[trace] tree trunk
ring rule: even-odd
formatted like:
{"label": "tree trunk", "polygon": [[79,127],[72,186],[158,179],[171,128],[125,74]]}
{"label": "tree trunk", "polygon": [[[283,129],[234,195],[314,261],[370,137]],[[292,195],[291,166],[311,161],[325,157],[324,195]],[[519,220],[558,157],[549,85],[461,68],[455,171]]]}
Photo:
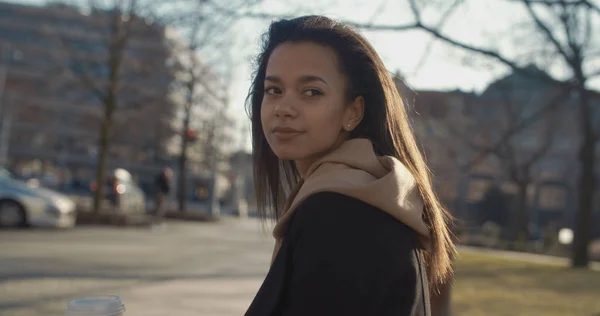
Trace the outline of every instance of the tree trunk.
{"label": "tree trunk", "polygon": [[580,176],[578,198],[579,201],[575,227],[571,263],[572,267],[576,268],[580,267],[584,268],[588,266],[589,258],[588,249],[591,236],[591,222],[593,206],[593,201],[595,189],[595,145],[594,132],[591,111],[589,104],[589,98],[586,92],[580,92],[580,119],[582,130],[582,143],[579,157],[581,174]]}
{"label": "tree trunk", "polygon": [[517,195],[516,216],[514,217],[513,228],[513,247],[521,241],[528,240],[529,238],[528,224],[527,203],[527,197],[528,181],[523,183],[517,183],[518,189]]}
{"label": "tree trunk", "polygon": [[114,113],[117,107],[117,93],[119,85],[119,75],[123,52],[127,38],[121,38],[122,28],[121,14],[115,14],[114,19],[113,30],[109,51],[108,68],[109,66],[108,87],[106,96],[103,100],[104,108],[104,117],[101,123],[98,144],[98,151],[96,173],[96,191],[94,197],[93,212],[98,213],[101,209],[105,191],[106,183],[106,170],[108,166],[108,157],[110,149],[110,135]]}
{"label": "tree trunk", "polygon": [[186,107],[184,115],[183,127],[181,133],[181,146],[178,164],[178,196],[179,212],[186,212],[187,185],[186,171],[187,155],[187,150],[189,142],[188,132],[190,123],[190,115],[191,115],[189,107]]}
{"label": "tree trunk", "polygon": [[99,212],[102,207],[102,202],[104,199],[106,184],[106,171],[108,163],[109,144],[108,137],[110,121],[109,117],[105,117],[102,122],[100,128],[100,132],[98,144],[98,148],[96,172],[96,188],[94,196],[93,212],[96,214]]}
{"label": "tree trunk", "polygon": [[94,213],[98,213],[102,207],[102,202],[104,199],[106,184],[106,178],[108,163],[108,157],[110,149],[110,142],[109,135],[115,110],[117,105],[116,92],[118,85],[118,79],[119,61],[115,60],[111,60],[111,69],[110,84],[107,97],[104,103],[105,109],[104,117],[100,127],[96,173],[96,191],[94,197],[94,202],[93,209]]}

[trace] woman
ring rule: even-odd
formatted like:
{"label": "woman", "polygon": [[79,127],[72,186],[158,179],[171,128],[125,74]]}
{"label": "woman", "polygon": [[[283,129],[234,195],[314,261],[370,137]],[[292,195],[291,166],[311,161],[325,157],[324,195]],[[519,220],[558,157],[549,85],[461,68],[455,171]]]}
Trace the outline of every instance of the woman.
{"label": "woman", "polygon": [[252,123],[255,181],[259,210],[268,210],[277,221],[274,231],[276,242],[271,269],[246,315],[430,315],[429,292],[445,282],[451,273],[450,256],[454,250],[447,223],[448,217],[434,193],[426,164],[418,149],[401,99],[394,82],[371,45],[359,34],[345,25],[319,15],[273,22],[266,36],[249,96]]}

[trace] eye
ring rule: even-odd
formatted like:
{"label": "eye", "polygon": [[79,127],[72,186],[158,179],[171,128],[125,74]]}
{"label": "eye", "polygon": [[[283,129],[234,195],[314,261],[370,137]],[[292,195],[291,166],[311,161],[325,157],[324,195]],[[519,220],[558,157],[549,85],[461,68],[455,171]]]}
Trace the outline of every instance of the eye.
{"label": "eye", "polygon": [[311,97],[323,95],[323,94],[320,90],[316,89],[308,89],[303,92],[303,95]]}
{"label": "eye", "polygon": [[266,87],[265,89],[265,93],[267,94],[274,95],[281,94],[281,90],[279,88],[275,87]]}

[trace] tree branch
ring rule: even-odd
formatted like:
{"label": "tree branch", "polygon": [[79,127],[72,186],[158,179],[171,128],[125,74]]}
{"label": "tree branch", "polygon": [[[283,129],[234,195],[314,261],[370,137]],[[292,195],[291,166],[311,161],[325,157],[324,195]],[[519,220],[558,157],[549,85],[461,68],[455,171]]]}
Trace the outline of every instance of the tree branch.
{"label": "tree branch", "polygon": [[[125,132],[127,128],[131,127],[131,123],[136,117],[131,116],[127,117],[125,115],[125,119],[121,122],[115,122],[112,129],[109,134],[109,138],[112,139],[117,135]],[[144,98],[137,101],[138,102],[131,103],[127,109],[122,109],[122,111],[137,112],[152,105],[156,105],[155,101],[156,101],[156,97],[147,97],[149,98]]]}
{"label": "tree branch", "polygon": [[482,151],[472,160],[460,168],[462,172],[467,172],[487,158],[488,155],[497,151],[509,140],[516,134],[532,124],[534,122],[538,120],[549,111],[553,110],[560,105],[562,101],[566,99],[574,88],[568,87],[569,88],[564,88],[545,106],[539,109],[530,116],[522,121],[512,129],[508,131],[492,146]]}
{"label": "tree branch", "polygon": [[548,83],[562,86],[571,87],[575,84],[569,81],[563,81],[552,78],[548,76],[541,76],[536,72],[520,66],[515,62],[505,57],[494,51],[480,48],[460,42],[442,34],[435,29],[424,25],[418,27],[439,39],[447,43],[457,47],[493,58],[509,67],[516,72],[520,73],[533,78],[539,79]]}
{"label": "tree branch", "polygon": [[518,183],[522,182],[523,178],[521,172],[521,167],[518,163],[514,148],[508,141],[502,146],[505,155],[503,159],[507,169],[511,177],[514,182]]}
{"label": "tree branch", "polygon": [[503,90],[502,101],[501,103],[505,113],[508,125],[508,129],[514,129],[518,124],[518,115],[513,102],[512,93],[511,89],[507,89],[503,86],[501,86],[501,90]]}
{"label": "tree branch", "polygon": [[370,22],[368,23],[373,23],[385,10],[385,9],[388,4],[389,0],[386,0],[381,2],[375,11],[371,16],[368,21]]}
{"label": "tree branch", "polygon": [[598,14],[600,14],[600,6],[597,5],[593,3],[588,0],[584,0],[582,1],[578,1],[584,3],[584,5],[588,7],[588,9],[589,9],[596,12]]}
{"label": "tree branch", "polygon": [[573,87],[577,84],[571,80],[560,80],[547,76],[540,76],[539,72],[520,66],[517,62],[506,57],[496,51],[468,44],[445,35],[435,27],[429,26],[424,23],[420,20],[420,14],[414,0],[409,0],[411,4],[411,9],[417,11],[414,14],[417,21],[414,23],[399,25],[379,25],[365,24],[348,21],[346,23],[362,29],[381,31],[404,31],[408,30],[419,29],[450,45],[494,59],[507,66],[516,72],[523,74],[529,77],[538,79],[547,83],[564,87]]}
{"label": "tree branch", "polygon": [[528,169],[537,162],[541,159],[551,150],[553,143],[555,132],[555,127],[558,124],[557,119],[557,114],[555,111],[551,111],[548,116],[544,123],[544,142],[538,149],[530,158],[526,163],[525,161],[524,168]]}
{"label": "tree branch", "polygon": [[[413,73],[414,74],[418,73],[423,66],[430,55],[432,49],[431,49],[436,40],[435,38],[431,38],[426,45],[424,54],[422,55],[417,64]],[[436,26],[436,28],[441,30],[444,26],[447,21],[458,6],[463,0],[454,0],[453,4],[451,5],[449,9],[445,11]]]}
{"label": "tree branch", "polygon": [[[548,7],[560,6],[575,7],[579,7],[581,6],[586,7],[590,10],[600,14],[600,7],[588,0],[577,0],[573,1],[561,0],[529,0],[530,3],[535,4],[544,5]],[[512,2],[523,1],[521,0],[509,0]]]}
{"label": "tree branch", "polygon": [[565,51],[548,26],[544,24],[544,23],[533,9],[531,4],[531,0],[522,0],[528,12],[531,17],[535,22],[538,27],[544,34],[553,45],[557,49],[568,64],[572,64],[572,60],[570,55]]}
{"label": "tree branch", "polygon": [[575,13],[568,11],[573,9],[566,5],[564,1],[560,4],[563,10],[560,15],[560,19],[566,35],[568,48],[569,46],[573,55],[571,57],[572,61],[570,64],[573,69],[580,67],[581,62],[582,44],[577,43],[574,33],[573,35],[574,27],[577,34],[580,31],[575,28],[577,27],[570,23],[576,22]]}
{"label": "tree branch", "polygon": [[480,151],[490,149],[485,146],[480,145],[472,141],[473,137],[469,135],[467,135],[459,131],[455,128],[454,128],[452,124],[445,124],[448,131],[455,136],[460,138],[468,147],[476,151]]}
{"label": "tree branch", "polygon": [[584,33],[585,31],[583,38],[582,43],[584,47],[589,47],[589,45],[591,41],[593,36],[592,25],[592,12],[591,10],[587,10],[585,14],[585,24]]}
{"label": "tree branch", "polygon": [[97,86],[94,80],[90,77],[86,71],[74,71],[67,66],[66,69],[69,73],[75,77],[79,78],[87,88],[90,91],[97,97],[100,102],[105,102],[107,97],[105,93]]}
{"label": "tree branch", "polygon": [[420,12],[417,5],[416,0],[409,0],[410,7],[412,12],[414,16],[416,21],[420,24],[421,20],[421,17]]}
{"label": "tree branch", "polygon": [[524,168],[530,168],[533,164],[537,162],[546,155],[551,148],[552,148],[553,134],[551,130],[547,130],[545,140],[543,144],[539,147],[537,151],[533,153],[529,160],[524,163]]}
{"label": "tree branch", "polygon": [[[457,148],[452,144],[445,139],[444,139],[440,137],[436,137],[433,139],[437,142],[436,143],[445,148],[451,158],[456,166],[460,166],[461,164],[457,156],[456,152]],[[429,128],[433,130],[433,125],[430,117],[425,117],[423,119]]]}
{"label": "tree branch", "polygon": [[217,1],[210,0],[206,0],[207,4],[212,6],[216,11],[224,14],[238,18],[244,18],[264,20],[271,20],[290,19],[296,17],[296,15],[277,15],[261,12],[240,12],[237,10],[228,8],[217,4]]}

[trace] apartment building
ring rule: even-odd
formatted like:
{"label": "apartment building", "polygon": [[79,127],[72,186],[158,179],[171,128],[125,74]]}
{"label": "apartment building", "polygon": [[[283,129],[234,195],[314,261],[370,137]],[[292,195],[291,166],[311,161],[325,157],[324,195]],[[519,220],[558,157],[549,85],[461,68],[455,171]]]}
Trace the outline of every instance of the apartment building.
{"label": "apartment building", "polygon": [[[551,222],[558,222],[562,225],[572,225],[577,208],[578,152],[579,142],[576,95],[570,95],[558,100],[560,90],[541,81],[515,72],[493,82],[479,95],[457,91],[411,91],[399,82],[398,87],[403,92],[413,119],[413,126],[432,170],[439,194],[456,216],[463,219],[473,218],[478,204],[492,185],[497,185],[508,195],[516,195],[516,188],[510,173],[510,166],[517,166],[524,173],[523,167],[530,161],[531,165],[527,170],[531,177],[531,183],[528,188],[527,204],[530,220],[540,228]],[[515,133],[508,143],[509,157],[499,157],[495,152],[484,156],[485,149],[493,146],[510,130],[553,102],[557,105],[540,119]],[[596,206],[600,208],[600,190],[598,190]],[[600,122],[600,110],[593,115],[599,115],[598,122]],[[600,149],[597,157],[600,164]]]}
{"label": "apartment building", "polygon": [[[167,159],[165,147],[173,132],[171,125],[174,108],[169,92],[173,76],[168,66],[169,48],[165,41],[165,27],[138,17],[118,14],[113,11],[91,10],[87,11],[63,5],[27,6],[0,2],[0,46],[3,57],[0,61],[0,79],[2,126],[0,136],[0,154],[4,153],[3,163],[14,168],[36,169],[60,166],[93,169],[97,150],[98,130],[106,110],[103,101],[107,96],[113,57],[122,53],[123,57],[118,69],[118,89],[115,98],[117,102],[110,136],[113,144],[110,153],[111,164],[125,166],[151,166],[160,164]],[[113,27],[117,16],[132,27],[123,50],[115,51]]]}

